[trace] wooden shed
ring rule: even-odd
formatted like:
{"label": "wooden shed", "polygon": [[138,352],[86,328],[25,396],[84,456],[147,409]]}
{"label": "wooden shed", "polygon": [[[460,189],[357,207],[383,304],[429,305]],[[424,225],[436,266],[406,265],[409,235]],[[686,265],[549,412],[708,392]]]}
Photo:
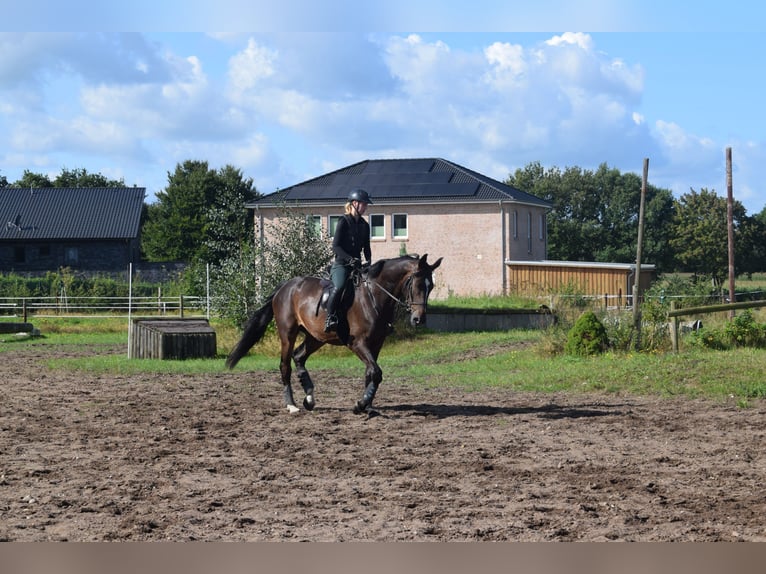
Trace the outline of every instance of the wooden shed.
{"label": "wooden shed", "polygon": [[[635,264],[588,262],[550,261],[506,261],[509,293],[519,294],[527,296],[569,292],[590,296],[606,297],[615,300],[615,305],[630,304],[634,287],[636,268]],[[641,264],[640,288],[642,292],[650,287],[656,276],[655,266]]]}

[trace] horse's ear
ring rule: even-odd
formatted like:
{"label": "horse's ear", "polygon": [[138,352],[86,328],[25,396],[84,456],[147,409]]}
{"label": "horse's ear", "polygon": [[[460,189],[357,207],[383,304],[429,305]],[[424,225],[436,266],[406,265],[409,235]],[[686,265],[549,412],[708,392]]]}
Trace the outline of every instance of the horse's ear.
{"label": "horse's ear", "polygon": [[439,258],[433,265],[429,265],[427,261],[427,254],[424,254],[419,261],[419,269],[422,270],[428,269],[432,271],[438,267],[441,264],[442,258]]}

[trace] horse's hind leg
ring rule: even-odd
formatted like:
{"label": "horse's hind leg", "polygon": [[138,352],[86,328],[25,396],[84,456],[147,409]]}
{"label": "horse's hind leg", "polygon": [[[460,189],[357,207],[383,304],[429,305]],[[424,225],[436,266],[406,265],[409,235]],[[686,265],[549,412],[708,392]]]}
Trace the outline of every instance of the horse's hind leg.
{"label": "horse's hind leg", "polygon": [[280,332],[281,351],[280,362],[280,367],[281,379],[283,386],[283,398],[289,412],[294,413],[300,411],[295,405],[291,383],[291,376],[292,372],[291,359],[297,335],[297,329],[293,328],[284,333]]}
{"label": "horse's hind leg", "polygon": [[313,410],[315,406],[314,393],[314,384],[305,366],[306,361],[310,355],[325,344],[307,334],[305,340],[296,349],[293,354],[293,359],[295,363],[297,376],[305,393],[305,397],[303,402],[304,408],[309,411]]}

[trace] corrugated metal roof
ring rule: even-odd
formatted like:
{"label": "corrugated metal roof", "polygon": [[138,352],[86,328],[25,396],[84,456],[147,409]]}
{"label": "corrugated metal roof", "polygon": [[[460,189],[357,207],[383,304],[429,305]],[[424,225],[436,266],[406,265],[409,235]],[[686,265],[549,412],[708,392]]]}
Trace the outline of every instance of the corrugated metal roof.
{"label": "corrugated metal roof", "polygon": [[366,160],[272,193],[247,204],[249,208],[296,203],[304,204],[329,203],[343,204],[352,188],[364,188],[376,204],[410,203],[479,202],[509,201],[552,208],[549,203],[537,197],[449,161],[438,158],[419,158],[415,159],[396,159]]}
{"label": "corrugated metal roof", "polygon": [[5,187],[0,189],[0,240],[37,239],[132,239],[138,236],[145,189],[137,187],[113,188],[19,188]]}

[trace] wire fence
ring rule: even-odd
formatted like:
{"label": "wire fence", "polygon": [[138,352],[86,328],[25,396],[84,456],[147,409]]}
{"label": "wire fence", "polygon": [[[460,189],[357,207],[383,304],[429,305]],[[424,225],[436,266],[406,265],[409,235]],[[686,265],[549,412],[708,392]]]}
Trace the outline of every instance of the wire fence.
{"label": "wire fence", "polygon": [[50,318],[60,317],[109,318],[133,315],[151,315],[177,317],[210,317],[210,303],[208,298],[195,296],[183,295],[173,297],[4,297],[0,297],[0,316],[22,318],[26,323],[29,317]]}

